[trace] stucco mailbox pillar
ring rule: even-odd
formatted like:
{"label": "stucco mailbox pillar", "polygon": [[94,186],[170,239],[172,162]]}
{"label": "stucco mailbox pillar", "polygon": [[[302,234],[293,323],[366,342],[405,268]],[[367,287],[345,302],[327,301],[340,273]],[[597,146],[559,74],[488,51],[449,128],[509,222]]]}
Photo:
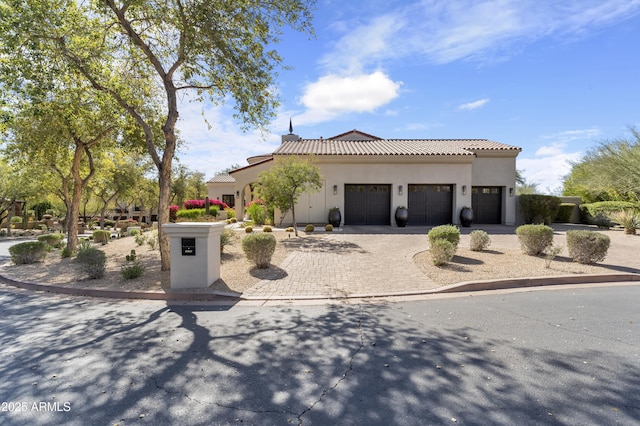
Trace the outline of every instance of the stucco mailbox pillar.
{"label": "stucco mailbox pillar", "polygon": [[196,222],[184,222],[180,223],[163,224],[163,229],[170,240],[170,288],[207,288],[215,281],[220,278],[220,236],[225,223]]}

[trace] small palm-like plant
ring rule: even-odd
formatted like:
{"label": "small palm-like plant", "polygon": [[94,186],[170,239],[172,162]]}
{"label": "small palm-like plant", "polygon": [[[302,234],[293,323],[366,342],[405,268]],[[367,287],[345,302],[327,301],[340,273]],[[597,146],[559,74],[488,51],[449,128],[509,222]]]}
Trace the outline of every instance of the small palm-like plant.
{"label": "small palm-like plant", "polygon": [[640,214],[632,209],[625,209],[623,210],[616,211],[609,214],[609,219],[613,222],[618,224],[624,228],[626,234],[632,234],[632,235],[636,233],[636,229],[640,228]]}

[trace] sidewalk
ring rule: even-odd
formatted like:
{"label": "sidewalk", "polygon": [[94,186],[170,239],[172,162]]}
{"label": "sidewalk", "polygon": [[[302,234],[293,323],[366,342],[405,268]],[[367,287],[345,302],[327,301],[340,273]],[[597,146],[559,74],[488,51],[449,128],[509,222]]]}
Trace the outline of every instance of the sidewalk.
{"label": "sidewalk", "polygon": [[[313,240],[310,245],[301,248],[289,254],[279,267],[283,272],[276,280],[262,280],[242,294],[220,293],[211,289],[152,291],[100,290],[75,286],[70,287],[33,283],[21,283],[9,280],[0,276],[0,282],[32,290],[100,297],[176,300],[228,301],[241,300],[283,300],[336,299],[421,295],[449,292],[560,284],[574,284],[596,282],[640,281],[640,236],[626,236],[620,231],[606,231],[612,242],[605,262],[612,272],[608,274],[490,280],[461,283],[444,287],[435,283],[427,277],[413,261],[413,255],[426,249],[428,227],[411,227],[403,228],[376,226],[346,226],[335,232],[326,235],[331,238]],[[470,231],[480,228],[489,233],[492,241],[491,247],[512,250],[520,248],[513,226],[483,225],[461,229],[461,245],[467,245]],[[577,229],[578,225],[553,225],[557,235],[553,243],[564,244],[564,232],[569,229]]]}

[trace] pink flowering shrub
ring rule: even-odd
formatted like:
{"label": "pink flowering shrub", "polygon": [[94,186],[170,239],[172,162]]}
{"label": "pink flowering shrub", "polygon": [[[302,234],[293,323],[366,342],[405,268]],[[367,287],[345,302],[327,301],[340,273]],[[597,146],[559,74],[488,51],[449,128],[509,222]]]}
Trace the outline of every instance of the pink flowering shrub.
{"label": "pink flowering shrub", "polygon": [[[205,200],[186,200],[184,203],[184,209],[188,210],[193,209],[202,209],[206,208],[205,204]],[[218,210],[222,210],[228,208],[227,204],[219,200],[209,200],[209,205],[212,206],[218,207]]]}
{"label": "pink flowering shrub", "polygon": [[170,217],[169,218],[170,222],[175,222],[177,219],[177,213],[179,209],[180,208],[176,205],[171,205],[169,208]]}

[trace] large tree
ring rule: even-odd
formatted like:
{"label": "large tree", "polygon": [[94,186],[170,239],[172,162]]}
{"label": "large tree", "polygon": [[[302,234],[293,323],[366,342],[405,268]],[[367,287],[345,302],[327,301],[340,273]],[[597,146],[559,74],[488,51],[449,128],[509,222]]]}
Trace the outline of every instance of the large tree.
{"label": "large tree", "polygon": [[581,195],[586,201],[619,200],[635,202],[640,201],[640,131],[633,127],[629,129],[631,136],[602,142],[594,148],[588,151],[586,155],[578,162],[573,163],[571,172],[564,180],[564,195]]}
{"label": "large tree", "polygon": [[[95,90],[107,93],[143,128],[147,148],[158,170],[159,188],[159,224],[168,223],[171,191],[171,167],[177,143],[178,95],[181,91],[194,90],[199,100],[206,96],[216,104],[232,99],[243,128],[265,126],[273,116],[277,101],[276,92],[273,88],[277,67],[283,60],[271,47],[279,41],[282,26],[288,25],[299,31],[311,31],[311,8],[315,0],[283,0],[275,1],[249,0],[165,0],[137,2],[110,0],[79,2],[71,0],[4,0],[2,10],[2,37],[10,40],[13,47],[20,46],[19,55],[27,51],[31,56],[63,57],[85,76]],[[170,268],[169,243],[160,226],[161,267],[164,271]],[[160,125],[154,119],[159,107],[165,117]],[[164,105],[159,106],[161,92]]]}
{"label": "large tree", "polygon": [[295,212],[295,206],[300,196],[304,193],[309,193],[316,192],[321,188],[323,183],[319,168],[313,162],[313,158],[309,157],[301,158],[294,156],[277,158],[274,166],[258,175],[258,192],[268,205],[278,208],[284,213],[291,210],[295,235],[298,236]]}

